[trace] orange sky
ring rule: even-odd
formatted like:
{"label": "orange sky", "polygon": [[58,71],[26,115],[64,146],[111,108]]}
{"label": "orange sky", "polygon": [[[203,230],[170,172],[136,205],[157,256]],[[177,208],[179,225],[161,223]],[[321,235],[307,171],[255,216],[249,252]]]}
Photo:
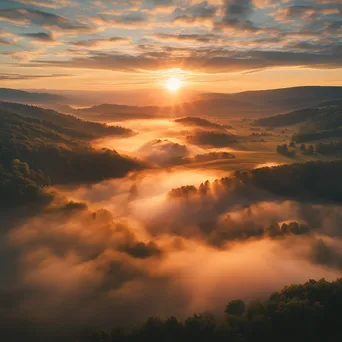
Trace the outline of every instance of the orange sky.
{"label": "orange sky", "polygon": [[342,3],[335,0],[316,1],[312,0],[162,0],[93,1],[87,0],[0,0],[0,87],[27,89],[86,90],[103,91],[149,89],[162,88],[170,75],[175,76],[168,69],[183,69],[175,73],[183,77],[185,89],[202,91],[229,92],[307,85],[342,85],[342,60],[341,55],[342,33],[341,19]]}
{"label": "orange sky", "polygon": [[[277,68],[250,73],[200,74],[193,74],[189,72],[182,76],[184,89],[208,92],[238,92],[248,90],[253,90],[312,85],[333,86],[342,86],[342,69],[323,70],[319,70],[303,68]],[[179,75],[179,71],[173,72],[153,72],[137,74],[110,71],[86,70],[73,69],[68,71],[74,76],[29,79],[25,80],[5,80],[1,81],[1,87],[28,89],[84,90],[105,91],[111,90],[116,91],[124,91],[144,89],[161,89],[165,88],[165,83],[169,75]],[[55,69],[50,71],[54,73]]]}

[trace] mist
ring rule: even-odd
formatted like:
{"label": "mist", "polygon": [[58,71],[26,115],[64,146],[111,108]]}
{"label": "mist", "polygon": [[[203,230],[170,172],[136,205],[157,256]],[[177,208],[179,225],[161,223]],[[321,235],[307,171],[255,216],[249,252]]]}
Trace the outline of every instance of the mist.
{"label": "mist", "polygon": [[[3,258],[13,260],[13,269],[5,270],[4,279],[12,279],[1,285],[2,294],[11,310],[2,314],[8,321],[27,320],[34,326],[55,328],[60,325],[69,325],[72,332],[88,325],[109,329],[114,323],[130,327],[152,316],[185,318],[189,315],[206,311],[221,315],[227,302],[238,297],[245,300],[261,299],[284,285],[322,278],[333,280],[340,276],[342,268],[341,205],[310,204],[287,200],[261,189],[236,181],[231,163],[239,163],[233,159],[238,150],[228,149],[233,155],[216,153],[227,149],[205,148],[190,144],[184,137],[197,128],[185,127],[170,120],[152,121],[147,124],[145,120],[126,122],[127,127],[139,133],[128,138],[113,138],[93,141],[93,146],[109,148],[116,146],[119,152],[142,160],[150,165],[148,169],[132,173],[123,178],[107,180],[93,184],[53,187],[53,202],[25,220],[11,223],[4,237]],[[219,167],[209,167],[208,161],[192,163],[188,159],[205,153],[224,158]],[[254,167],[275,166],[277,162],[271,160],[262,164],[256,161]],[[229,167],[222,168],[222,162],[227,162]]]}

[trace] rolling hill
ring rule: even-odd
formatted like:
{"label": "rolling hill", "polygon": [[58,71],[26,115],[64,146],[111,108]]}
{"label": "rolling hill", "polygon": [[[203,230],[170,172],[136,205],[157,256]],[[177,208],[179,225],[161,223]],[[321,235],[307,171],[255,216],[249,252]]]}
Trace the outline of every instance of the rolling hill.
{"label": "rolling hill", "polygon": [[84,121],[74,116],[61,114],[53,110],[45,109],[39,107],[7,102],[0,102],[0,108],[5,111],[14,113],[21,116],[35,119],[45,121],[45,125],[49,124],[50,128],[55,129],[60,132],[62,132],[71,136],[75,139],[92,139],[104,136],[115,135],[128,135],[133,133],[132,131],[118,126],[108,126],[104,124],[96,123],[88,121]]}
{"label": "rolling hill", "polygon": [[294,135],[293,140],[300,143],[324,139],[337,138],[342,138],[342,106],[332,105],[334,106],[323,106],[315,108],[310,108],[279,115],[264,118],[254,121],[254,125],[258,126],[275,128],[288,126],[299,125],[299,131]]}
{"label": "rolling hill", "polygon": [[11,101],[15,102],[35,104],[58,103],[65,103],[69,100],[65,97],[60,95],[46,93],[36,92],[30,92],[21,90],[5,88],[0,88],[0,101]]}
{"label": "rolling hill", "polygon": [[112,104],[104,104],[92,107],[77,110],[76,115],[82,118],[88,117],[94,120],[109,120],[116,121],[139,118],[168,117],[200,116],[221,118],[238,117],[261,117],[314,107],[326,103],[338,103],[342,98],[342,87],[298,87],[281,89],[243,92],[234,94],[214,93],[199,94],[195,101],[185,102],[172,106],[127,106]]}
{"label": "rolling hill", "polygon": [[202,118],[196,117],[183,117],[185,118],[176,119],[175,122],[181,124],[185,126],[191,126],[203,128],[218,129],[225,129],[225,127],[224,126],[210,121]]}
{"label": "rolling hill", "polygon": [[[62,184],[73,184],[97,182],[106,179],[126,176],[128,172],[144,168],[143,164],[138,161],[119,155],[116,151],[107,149],[97,150],[88,145],[87,140],[92,138],[94,133],[90,132],[92,126],[97,135],[111,133],[111,128],[100,124],[87,123],[75,118],[48,113],[48,117],[58,122],[59,124],[49,121],[17,114],[0,108],[0,208],[7,207],[12,207],[29,203],[35,203],[47,200],[49,196],[42,188],[47,185]],[[31,115],[35,107],[28,107],[28,111]],[[35,116],[40,117],[38,108]],[[81,141],[80,137],[86,139]],[[75,122],[75,126],[70,125]]]}

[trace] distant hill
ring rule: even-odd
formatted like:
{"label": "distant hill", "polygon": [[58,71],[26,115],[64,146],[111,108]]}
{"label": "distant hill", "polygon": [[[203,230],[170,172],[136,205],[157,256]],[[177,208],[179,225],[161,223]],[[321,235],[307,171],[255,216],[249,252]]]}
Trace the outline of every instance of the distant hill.
{"label": "distant hill", "polygon": [[293,135],[292,140],[295,142],[300,143],[304,143],[323,140],[337,139],[340,140],[342,139],[342,127],[339,127],[335,129],[323,130],[316,130],[302,131],[298,133]]}
{"label": "distant hill", "polygon": [[198,131],[187,137],[187,141],[192,144],[202,146],[208,146],[220,148],[223,147],[228,147],[235,143],[237,143],[238,140],[236,136],[232,134],[228,133],[223,133],[215,131]]}
{"label": "distant hill", "polygon": [[162,110],[161,108],[152,106],[141,107],[135,106],[131,106],[111,104],[102,104],[91,107],[79,109],[74,111],[77,116],[81,118],[86,118],[91,120],[116,121],[121,121],[135,119],[146,119],[153,118],[157,117]]}
{"label": "distant hill", "polygon": [[293,140],[299,143],[315,141],[326,139],[335,138],[342,139],[342,105],[333,105],[331,106],[323,106],[296,111],[285,114],[272,116],[254,121],[254,125],[258,126],[278,128],[279,127],[290,126],[299,124],[299,132],[293,136]]}
{"label": "distant hill", "polygon": [[75,110],[67,105],[73,101],[64,96],[53,94],[34,92],[30,92],[12,89],[0,88],[0,100],[4,101],[25,103],[29,104],[48,105],[52,108],[67,114],[74,114],[81,118],[85,118],[96,121],[118,121],[136,119],[142,119],[170,117],[199,116],[216,118],[245,117],[255,118],[279,114],[302,109],[323,106],[338,105],[342,103],[342,87],[299,87],[269,90],[251,91],[230,94],[224,93],[205,93],[196,95],[195,100],[191,96],[188,101],[172,106],[137,106],[110,104],[102,104],[91,107]]}
{"label": "distant hill", "polygon": [[230,94],[222,93],[209,93],[198,95],[198,101],[183,104],[179,106],[179,114],[186,113],[187,116],[199,115],[203,115],[211,117],[246,117],[255,118],[284,113],[297,110],[319,106],[342,103],[342,87],[319,87],[313,86],[311,87],[298,87],[269,90],[251,91]]}
{"label": "distant hill", "polygon": [[36,104],[57,103],[63,103],[67,102],[67,98],[63,96],[59,95],[46,93],[30,92],[20,90],[5,88],[0,88],[0,101],[10,101],[24,103]]}
{"label": "distant hill", "polygon": [[93,120],[109,120],[116,121],[139,118],[168,117],[185,117],[201,116],[217,118],[242,117],[260,117],[278,114],[308,108],[319,106],[325,103],[335,103],[342,100],[342,87],[296,87],[294,88],[288,88],[271,90],[251,91],[232,94],[218,93],[210,93],[198,95],[196,101],[185,102],[174,106],[127,106],[112,104],[105,104],[78,110],[75,114],[82,118],[87,116]]}
{"label": "distant hill", "polygon": [[297,124],[302,123],[313,118],[318,115],[319,115],[320,111],[318,108],[308,108],[302,110],[294,111],[289,113],[276,115],[274,116],[263,118],[254,121],[254,125],[258,126],[267,127],[271,127],[275,128],[278,127],[291,126]]}
{"label": "distant hill", "polygon": [[184,125],[189,126],[193,126],[205,128],[222,129],[226,128],[224,126],[210,121],[202,118],[196,117],[186,117],[184,118],[176,119],[175,122]]}
{"label": "distant hill", "polygon": [[259,119],[253,122],[256,126],[272,127],[280,127],[289,126],[301,123],[310,123],[316,127],[316,129],[326,129],[335,128],[342,125],[342,105],[334,105],[330,106],[321,106],[314,108],[308,108],[288,113]]}
{"label": "distant hill", "polygon": [[323,102],[318,105],[319,108],[324,107],[329,107],[338,106],[342,107],[342,97],[341,99],[329,101]]}
{"label": "distant hill", "polygon": [[49,109],[54,110],[60,113],[64,114],[75,115],[75,113],[76,109],[68,105],[58,104],[38,104],[38,106],[43,108],[45,109]]}
{"label": "distant hill", "polygon": [[6,111],[18,114],[18,115],[45,121],[49,123],[49,127],[69,135],[75,139],[92,139],[112,135],[126,135],[134,133],[130,130],[117,126],[108,126],[104,124],[96,123],[88,121],[84,121],[80,119],[70,115],[61,114],[53,110],[45,109],[39,107],[7,102],[0,102],[0,108]]}
{"label": "distant hill", "polygon": [[249,91],[233,94],[206,94],[202,97],[207,100],[230,99],[237,101],[243,101],[266,108],[270,108],[277,113],[299,109],[318,106],[323,102],[334,101],[338,100],[342,101],[342,87],[310,86],[306,86],[302,87],[298,87],[256,91]]}
{"label": "distant hill", "polygon": [[81,118],[88,118],[92,120],[115,121],[119,121],[135,119],[164,118],[190,116],[221,117],[256,116],[260,116],[265,112],[264,108],[245,102],[239,102],[229,99],[215,99],[213,100],[203,100],[188,102],[172,106],[159,107],[155,106],[127,106],[112,104],[105,104],[77,110],[74,114]]}
{"label": "distant hill", "polygon": [[228,94],[226,94],[220,98],[208,99],[203,99],[196,101],[184,103],[179,105],[175,107],[170,108],[170,112],[175,113],[180,116],[205,116],[211,118],[240,117],[257,116],[261,116],[267,110],[262,106],[249,102],[248,98],[238,100]]}
{"label": "distant hill", "polygon": [[[83,127],[87,136],[88,124],[78,120],[80,129],[69,129],[61,125],[53,124],[49,121],[20,115],[0,109],[0,193],[11,193],[10,189],[16,188],[20,183],[23,191],[29,196],[30,191],[34,190],[35,196],[39,194],[37,187],[32,181],[39,185],[43,182],[45,184],[59,184],[95,182],[110,178],[121,177],[134,170],[142,168],[142,163],[120,155],[114,150],[95,150],[85,141],[77,140],[78,135],[82,135]],[[23,171],[23,175],[28,177],[25,182],[15,175],[13,166],[18,164]],[[13,205],[23,202],[16,197],[12,199]],[[94,124],[94,130],[102,125]],[[19,196],[21,191],[14,193]],[[99,129],[106,129],[106,125]],[[41,182],[37,183],[39,177]]]}

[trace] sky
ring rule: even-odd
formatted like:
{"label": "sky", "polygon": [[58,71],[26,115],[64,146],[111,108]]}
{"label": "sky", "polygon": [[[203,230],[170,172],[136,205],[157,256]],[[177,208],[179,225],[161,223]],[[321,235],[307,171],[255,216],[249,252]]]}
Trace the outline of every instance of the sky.
{"label": "sky", "polygon": [[228,92],[306,85],[342,85],[342,0],[207,0],[0,0],[0,87],[27,89],[114,90],[153,89],[162,88],[169,77],[178,77],[187,89],[203,91]]}

